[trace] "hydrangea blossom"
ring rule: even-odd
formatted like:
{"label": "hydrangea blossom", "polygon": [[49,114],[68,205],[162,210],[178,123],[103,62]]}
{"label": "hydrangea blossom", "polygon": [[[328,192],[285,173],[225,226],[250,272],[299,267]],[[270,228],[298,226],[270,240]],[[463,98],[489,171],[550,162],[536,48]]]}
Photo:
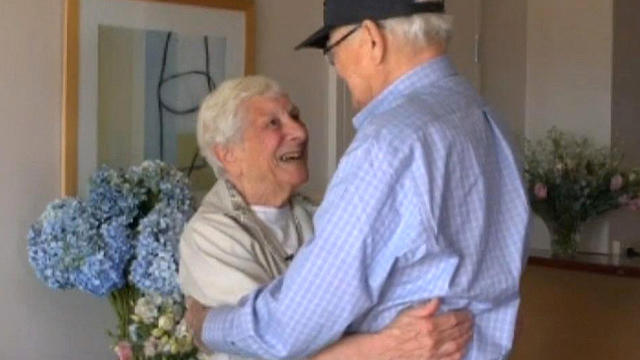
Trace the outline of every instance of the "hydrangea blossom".
{"label": "hydrangea blossom", "polygon": [[157,205],[161,202],[167,206],[172,207],[183,213],[188,213],[192,211],[192,199],[188,184],[188,179],[179,170],[160,161],[154,160],[146,160],[141,165],[130,167],[126,174],[126,177],[130,183],[135,184],[137,188],[144,189],[143,197],[145,202]]}
{"label": "hydrangea blossom", "polygon": [[177,209],[166,204],[159,204],[140,223],[135,253],[135,259],[131,265],[130,274],[130,280],[138,288],[145,292],[166,295],[173,295],[180,292],[177,280],[178,266],[178,248],[179,238],[185,224],[191,214],[178,211]]}
{"label": "hydrangea blossom", "polygon": [[42,215],[31,227],[28,234],[28,244],[29,262],[35,270],[37,276],[50,287],[56,289],[65,289],[74,287],[77,266],[83,261],[84,250],[77,245],[88,237],[92,238],[98,236],[97,227],[83,203],[76,198],[66,198],[50,203]]}
{"label": "hydrangea blossom", "polygon": [[125,174],[121,171],[112,169],[106,166],[102,166],[93,174],[90,180],[90,188],[87,203],[95,212],[100,221],[104,222],[117,217],[126,219],[133,222],[140,210],[140,204],[143,199],[143,195],[140,190],[127,181]]}
{"label": "hydrangea blossom", "polygon": [[104,296],[113,290],[120,288],[125,285],[126,279],[125,268],[133,253],[132,239],[132,235],[128,225],[132,221],[124,217],[117,217],[102,225],[100,229],[102,243],[95,254],[87,258],[79,273],[76,283],[78,288],[98,296]]}
{"label": "hydrangea blossom", "polygon": [[37,276],[50,287],[59,289],[78,288],[98,296],[103,296],[124,284],[124,267],[132,252],[128,230],[122,217],[101,225],[95,211],[76,198],[69,198],[52,202],[40,218],[31,228],[28,235],[29,261],[36,271]]}
{"label": "hydrangea blossom", "polygon": [[106,257],[104,251],[99,251],[93,255],[87,257],[78,272],[76,280],[76,287],[81,290],[88,292],[97,296],[104,296],[108,294],[112,291],[121,287],[125,284],[121,271],[113,267],[114,263]]}
{"label": "hydrangea blossom", "polygon": [[105,256],[113,262],[113,266],[123,274],[122,279],[126,278],[124,275],[128,261],[132,257],[134,248],[133,245],[133,238],[134,234],[129,225],[132,221],[128,218],[123,216],[123,217],[114,218],[110,221],[102,225],[100,230],[104,241],[106,245],[105,250]]}
{"label": "hydrangea blossom", "polygon": [[73,198],[53,201],[31,228],[28,235],[29,260],[39,278],[52,288],[63,289],[75,288],[100,296],[108,295],[118,317],[118,333],[113,335],[118,341],[117,351],[124,350],[123,344],[128,344],[130,352],[139,355],[160,354],[182,359],[195,359],[198,352],[184,324],[184,302],[177,282],[179,238],[186,222],[193,212],[192,201],[187,178],[175,168],[159,161],[146,161],[140,165],[129,168],[126,172],[103,166],[91,177],[89,195],[86,202]]}

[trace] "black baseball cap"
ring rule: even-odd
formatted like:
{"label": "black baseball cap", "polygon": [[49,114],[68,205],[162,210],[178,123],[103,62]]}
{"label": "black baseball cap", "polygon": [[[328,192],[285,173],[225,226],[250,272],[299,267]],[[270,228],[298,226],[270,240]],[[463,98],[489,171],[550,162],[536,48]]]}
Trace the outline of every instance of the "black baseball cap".
{"label": "black baseball cap", "polygon": [[324,26],[314,33],[301,43],[295,47],[296,50],[307,47],[321,49],[325,47],[331,31],[338,27],[346,25],[355,24],[365,20],[382,20],[394,17],[399,17],[408,16],[419,13],[444,13],[445,8],[444,4],[444,0],[325,0],[324,5]]}

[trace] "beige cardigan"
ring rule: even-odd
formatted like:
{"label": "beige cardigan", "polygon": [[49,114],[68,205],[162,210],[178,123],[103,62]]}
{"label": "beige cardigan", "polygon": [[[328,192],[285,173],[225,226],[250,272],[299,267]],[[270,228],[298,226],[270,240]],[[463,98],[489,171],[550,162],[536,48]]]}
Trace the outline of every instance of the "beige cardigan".
{"label": "beige cardigan", "polygon": [[[289,263],[284,248],[274,237],[268,227],[259,220],[235,189],[228,181],[220,180],[204,198],[198,210],[186,226],[180,241],[180,256],[179,281],[184,294],[193,297],[204,304],[210,306],[233,304],[261,285],[269,282],[284,272]],[[313,235],[312,217],[316,207],[306,198],[300,195],[294,195],[290,201],[300,235],[299,246]],[[240,357],[219,353],[207,358],[213,360],[241,359]]]}

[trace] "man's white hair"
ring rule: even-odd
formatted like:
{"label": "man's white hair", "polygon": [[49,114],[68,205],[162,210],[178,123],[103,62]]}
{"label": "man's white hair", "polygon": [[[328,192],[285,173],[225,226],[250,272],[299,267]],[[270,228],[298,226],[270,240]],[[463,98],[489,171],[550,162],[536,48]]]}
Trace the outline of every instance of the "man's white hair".
{"label": "man's white hair", "polygon": [[258,96],[283,94],[281,88],[277,82],[263,76],[248,76],[225,81],[221,84],[202,101],[197,119],[197,139],[200,152],[218,176],[223,175],[223,168],[213,152],[214,145],[228,145],[233,142],[239,141],[246,122],[246,115],[243,107],[249,99]]}
{"label": "man's white hair", "polygon": [[390,18],[380,22],[385,29],[392,35],[408,41],[416,47],[422,47],[436,45],[447,46],[452,36],[452,26],[453,20],[452,16],[443,14],[423,13],[405,17]]}

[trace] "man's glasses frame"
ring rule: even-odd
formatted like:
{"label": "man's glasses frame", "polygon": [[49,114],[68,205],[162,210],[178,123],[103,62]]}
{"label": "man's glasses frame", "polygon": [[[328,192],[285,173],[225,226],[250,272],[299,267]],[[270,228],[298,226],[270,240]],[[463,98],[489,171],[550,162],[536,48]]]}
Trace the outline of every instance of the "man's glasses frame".
{"label": "man's glasses frame", "polygon": [[335,64],[334,61],[333,49],[334,49],[348,38],[353,34],[359,29],[361,28],[361,24],[359,24],[350,30],[337,40],[331,44],[326,46],[323,50],[323,54],[327,57],[328,61],[332,66]]}

